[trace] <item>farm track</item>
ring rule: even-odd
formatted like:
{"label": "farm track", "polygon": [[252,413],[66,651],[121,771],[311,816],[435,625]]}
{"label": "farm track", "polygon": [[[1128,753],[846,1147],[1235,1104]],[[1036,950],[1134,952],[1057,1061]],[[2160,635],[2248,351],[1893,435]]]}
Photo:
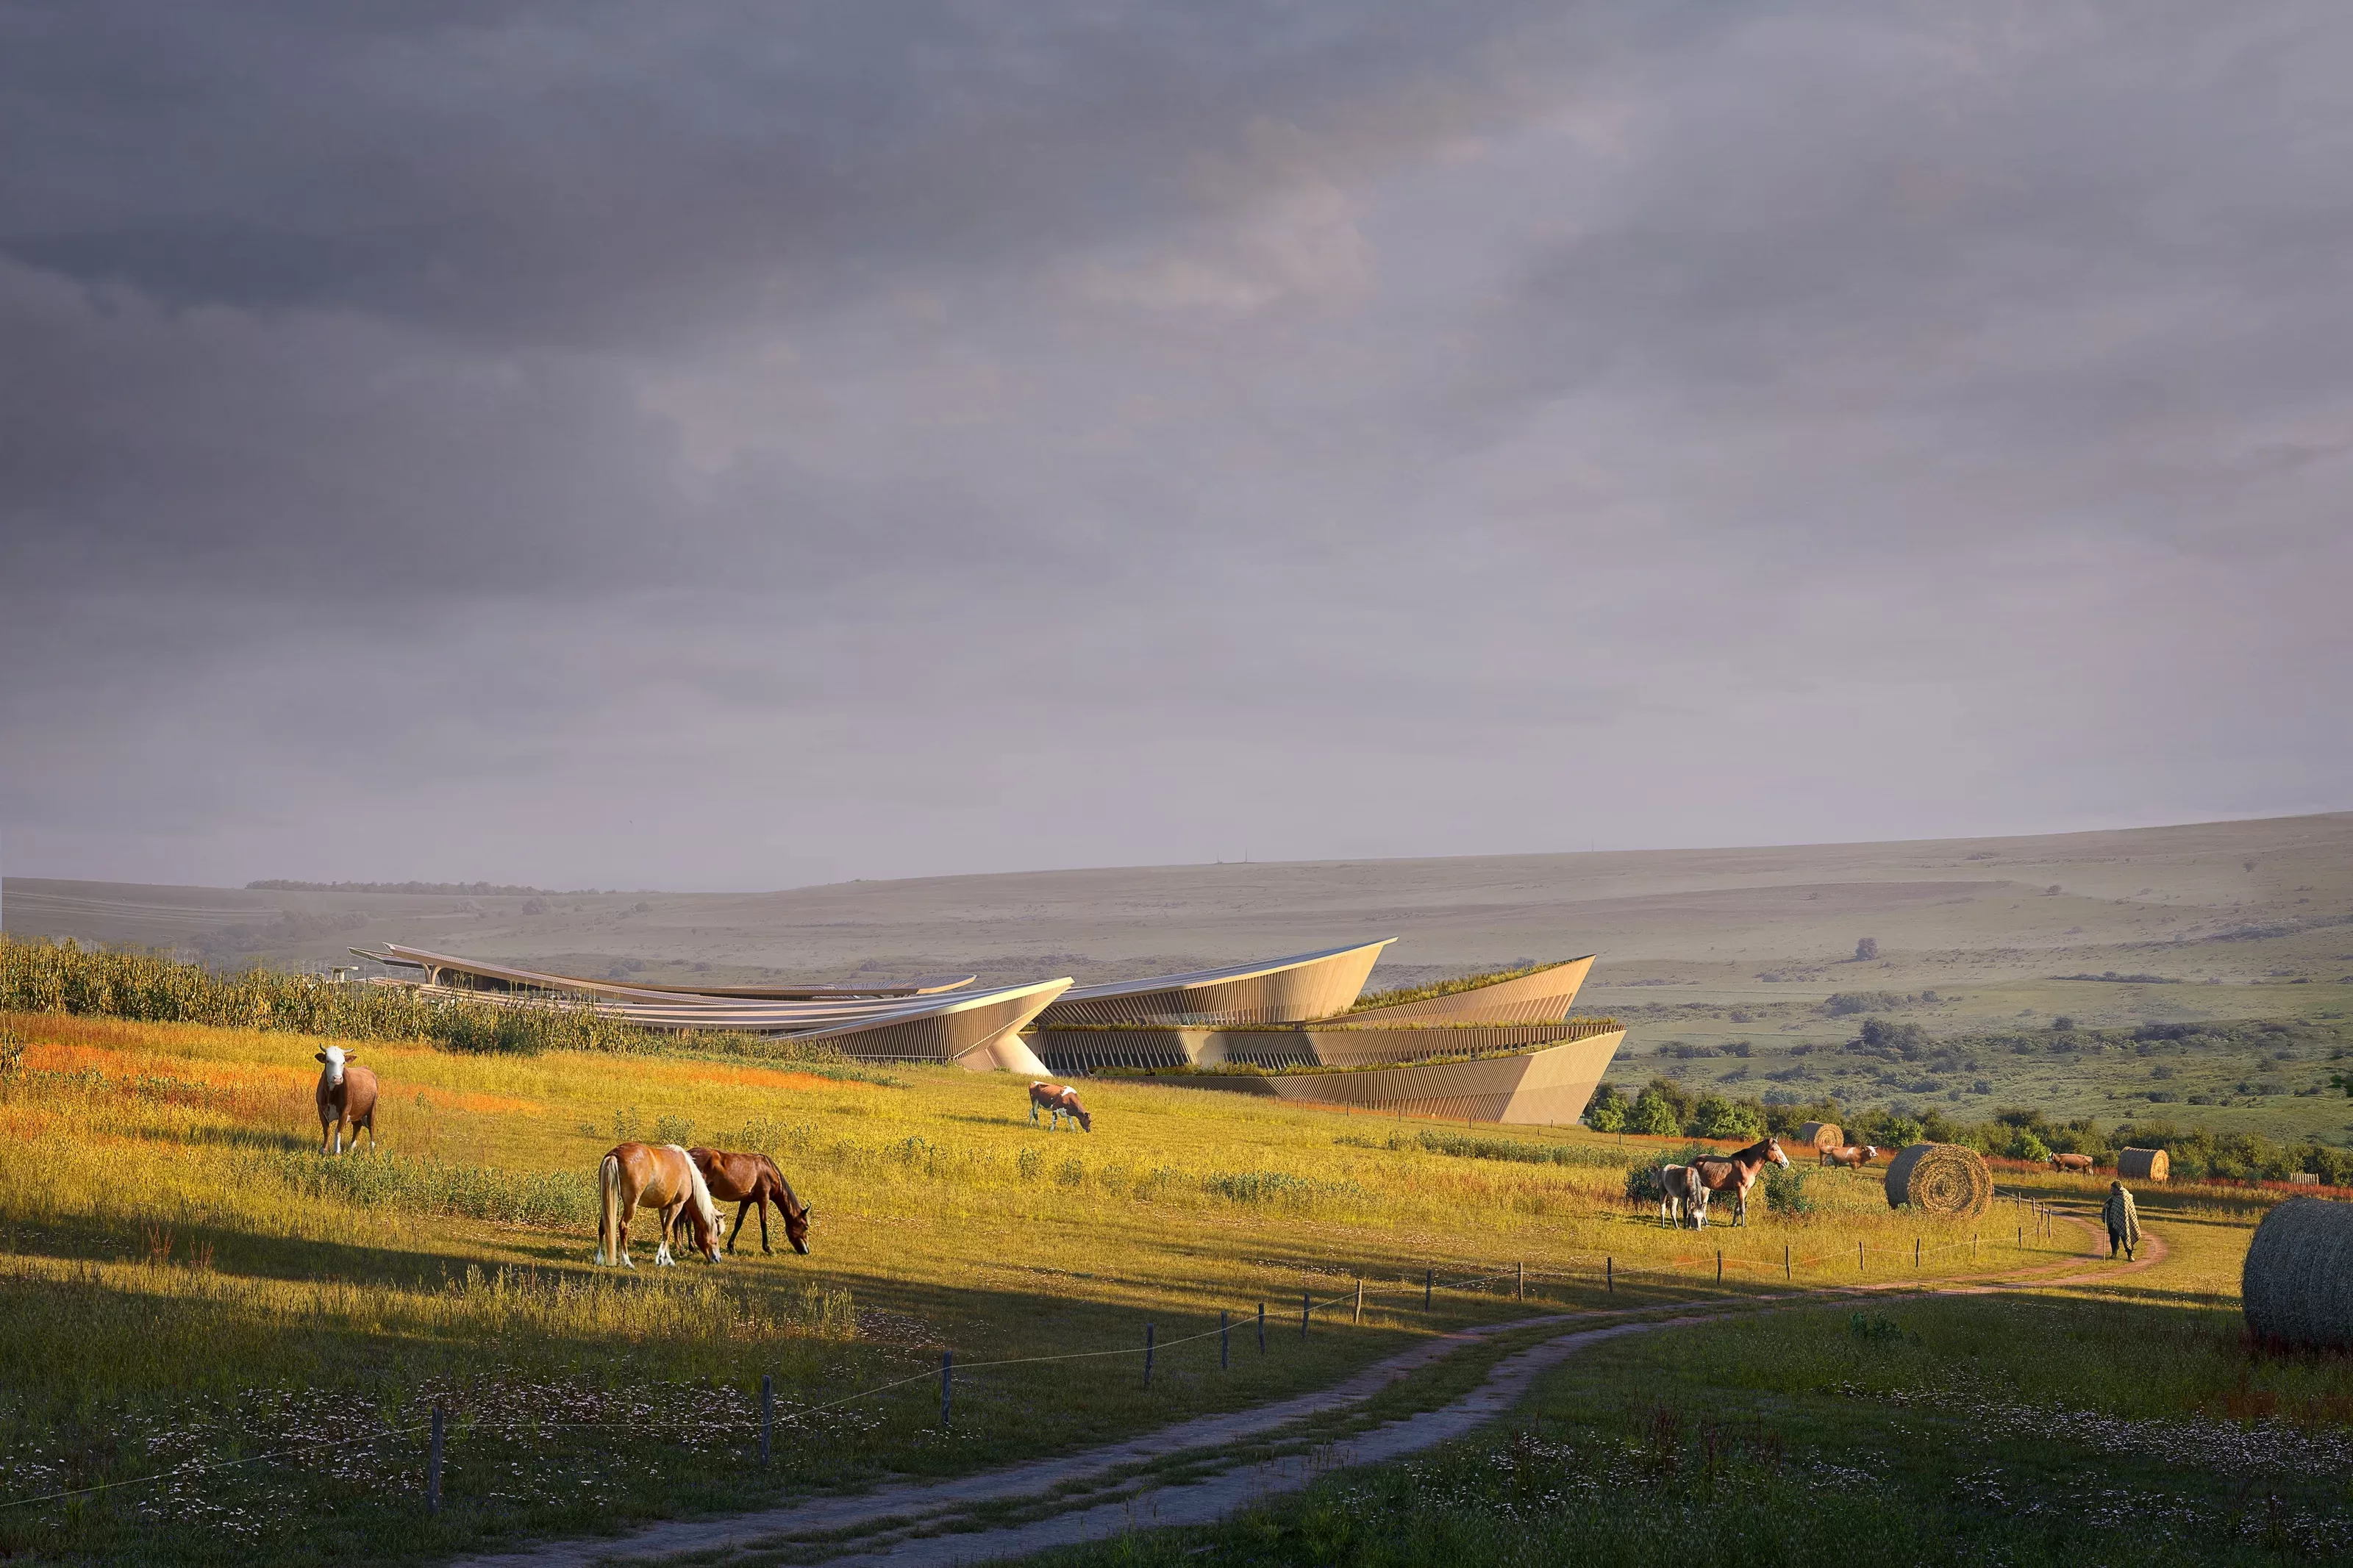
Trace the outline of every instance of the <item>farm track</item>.
{"label": "farm track", "polygon": [[[926,1568],[1002,1560],[1137,1531],[1213,1523],[1267,1498],[1300,1489],[1338,1468],[1385,1462],[1461,1437],[1511,1410],[1542,1373],[1588,1347],[1620,1336],[1847,1300],[1980,1295],[2105,1281],[2156,1267],[2168,1256],[2162,1240],[2147,1232],[2137,1260],[2110,1267],[2097,1247],[2105,1234],[2064,1213],[2057,1217],[2091,1238],[2101,1267],[2084,1273],[2079,1258],[1947,1285],[1861,1283],[1656,1317],[1672,1306],[1552,1314],[1448,1332],[1380,1363],[1326,1390],[1240,1412],[1197,1418],[1124,1443],[939,1482],[898,1484],[722,1518],[657,1524],[619,1538],[554,1542],[512,1553],[460,1559],[455,1568],[575,1568],[679,1559],[744,1568],[854,1561]],[[1334,1440],[1284,1430],[1314,1418],[1340,1415],[1416,1373],[1498,1336],[1580,1325],[1504,1357],[1473,1391],[1438,1407],[1388,1421]],[[1255,1458],[1221,1452],[1246,1441],[1258,1451]]]}

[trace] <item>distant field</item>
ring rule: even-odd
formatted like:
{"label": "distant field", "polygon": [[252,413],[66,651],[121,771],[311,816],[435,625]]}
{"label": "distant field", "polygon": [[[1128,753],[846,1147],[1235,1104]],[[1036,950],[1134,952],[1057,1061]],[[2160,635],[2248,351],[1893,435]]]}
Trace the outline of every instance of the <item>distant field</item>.
{"label": "distant field", "polygon": [[[954,1473],[1318,1385],[1444,1325],[1517,1315],[1509,1271],[1525,1263],[1536,1303],[1663,1302],[1715,1295],[1717,1247],[1734,1296],[1796,1287],[1852,1277],[1861,1240],[1875,1271],[1970,1268],[1964,1230],[1889,1212],[1873,1174],[1818,1177],[1819,1213],[1690,1236],[1621,1199],[1624,1165],[1661,1145],[1583,1133],[1514,1133],[1504,1142],[1570,1163],[1495,1159],[1439,1130],[1127,1082],[1092,1085],[1092,1135],[1033,1130],[1017,1080],[937,1068],[842,1079],[732,1060],[594,1056],[476,1058],[385,1043],[360,1048],[384,1079],[383,1149],[332,1162],[316,1154],[311,1040],[291,1035],[24,1014],[0,1016],[26,1043],[22,1068],[0,1080],[0,1468],[8,1499],[129,1480],[143,1484],[0,1513],[0,1552],[163,1563],[422,1560],[469,1544],[753,1502],[892,1472]],[[642,1220],[634,1277],[590,1267],[593,1165],[619,1134],[773,1148],[818,1215],[814,1253],[655,1270]],[[418,1519],[419,1423],[436,1399],[457,1410],[447,1513],[429,1528]],[[744,1468],[760,1375],[770,1374],[785,1411],[820,1411],[786,1434],[773,1473]],[[996,1360],[1137,1347],[1148,1321],[1164,1348],[1147,1393],[1134,1360],[977,1368]],[[964,1363],[951,1432],[938,1431],[936,1369],[944,1347]],[[1327,1306],[1302,1341],[1299,1298],[1345,1296],[1367,1280],[1366,1316]],[[2073,1237],[2005,1247],[1989,1233],[1982,1264],[2053,1258]],[[1240,1322],[1230,1372],[1199,1335],[1224,1308]],[[151,1483],[172,1466],[235,1460],[237,1468]],[[913,1381],[877,1400],[830,1402],[900,1377]],[[1480,1287],[1419,1293],[1427,1269]],[[1252,1308],[1269,1304],[1270,1349],[1259,1355]],[[1602,1260],[1614,1259],[1621,1289],[1603,1294]]]}

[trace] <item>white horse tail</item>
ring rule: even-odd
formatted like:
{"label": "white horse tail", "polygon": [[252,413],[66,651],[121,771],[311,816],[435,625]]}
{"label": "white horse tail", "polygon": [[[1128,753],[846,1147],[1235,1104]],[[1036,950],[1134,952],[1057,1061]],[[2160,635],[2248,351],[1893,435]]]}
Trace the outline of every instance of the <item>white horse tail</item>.
{"label": "white horse tail", "polygon": [[620,1200],[621,1163],[617,1153],[608,1153],[601,1163],[598,1174],[600,1214],[596,1260],[597,1265],[618,1264],[620,1257],[618,1237]]}
{"label": "white horse tail", "polygon": [[704,1234],[713,1248],[723,1227],[702,1170],[681,1145],[670,1145],[684,1161],[691,1183],[691,1200],[704,1227]]}

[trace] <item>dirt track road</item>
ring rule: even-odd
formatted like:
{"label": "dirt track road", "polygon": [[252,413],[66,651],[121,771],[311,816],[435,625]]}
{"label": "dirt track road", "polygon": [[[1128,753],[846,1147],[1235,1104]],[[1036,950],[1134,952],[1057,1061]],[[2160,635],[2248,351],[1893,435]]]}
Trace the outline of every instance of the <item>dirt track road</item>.
{"label": "dirt track road", "polygon": [[[1447,1333],[1368,1368],[1333,1388],[1253,1409],[1199,1418],[1129,1442],[941,1482],[903,1484],[722,1518],[659,1523],[619,1538],[554,1542],[511,1553],[461,1560],[457,1568],[587,1568],[599,1563],[647,1563],[693,1554],[700,1563],[755,1563],[781,1554],[799,1562],[858,1562],[921,1568],[1003,1560],[1133,1531],[1215,1522],[1269,1497],[1300,1489],[1333,1469],[1394,1459],[1466,1435],[1514,1408],[1539,1375],[1594,1344],[1629,1334],[1658,1331],[1751,1312],[1789,1310],[1839,1300],[1985,1294],[2087,1283],[2146,1270],[2165,1260],[2165,1244],[2151,1233],[2133,1263],[2107,1264],[2103,1233],[2085,1222],[2062,1215],[2091,1241],[2095,1269],[2078,1258],[1952,1285],[1862,1284],[1662,1317],[1635,1317],[1633,1311],[1556,1314]],[[1556,1326],[1565,1331],[1503,1358],[1474,1391],[1444,1405],[1381,1425],[1334,1445],[1307,1446],[1261,1463],[1214,1468],[1217,1453],[1245,1438],[1281,1438],[1283,1429],[1312,1416],[1347,1411],[1400,1379],[1496,1335]],[[996,1511],[1028,1500],[1039,1516],[985,1527],[974,1513],[984,1505]],[[1139,1468],[1179,1458],[1207,1463],[1173,1485]]]}

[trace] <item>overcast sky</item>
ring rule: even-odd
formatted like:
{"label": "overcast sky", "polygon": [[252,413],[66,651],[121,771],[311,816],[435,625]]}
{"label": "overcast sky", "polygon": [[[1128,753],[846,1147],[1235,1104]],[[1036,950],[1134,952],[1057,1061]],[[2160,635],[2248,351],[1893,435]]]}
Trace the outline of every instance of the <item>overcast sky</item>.
{"label": "overcast sky", "polygon": [[229,883],[272,876],[734,889],[980,869],[1947,836],[2163,822],[2352,806],[2353,10],[2337,4],[1757,5],[965,4],[77,5],[0,9],[0,820],[10,874]]}

